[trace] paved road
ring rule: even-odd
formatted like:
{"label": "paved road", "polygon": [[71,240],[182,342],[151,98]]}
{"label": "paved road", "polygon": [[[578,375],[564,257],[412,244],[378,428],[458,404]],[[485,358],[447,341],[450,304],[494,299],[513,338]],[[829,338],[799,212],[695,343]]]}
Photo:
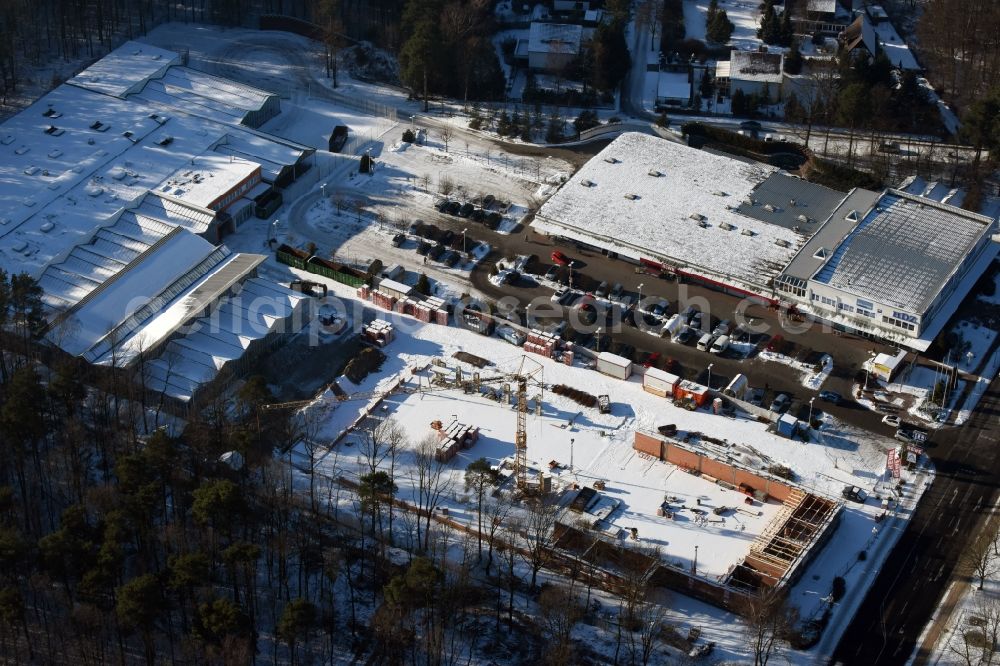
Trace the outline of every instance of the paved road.
{"label": "paved road", "polygon": [[873,585],[835,652],[833,663],[873,666],[906,664],[913,654],[915,664],[927,663],[928,655],[922,647],[914,653],[917,639],[939,603],[970,540],[979,532],[997,498],[997,474],[1000,470],[998,415],[1000,411],[1000,383],[1000,378],[991,385],[973,416],[963,427],[940,431],[933,438],[936,444],[929,452],[938,470],[936,480],[924,496],[909,526]]}

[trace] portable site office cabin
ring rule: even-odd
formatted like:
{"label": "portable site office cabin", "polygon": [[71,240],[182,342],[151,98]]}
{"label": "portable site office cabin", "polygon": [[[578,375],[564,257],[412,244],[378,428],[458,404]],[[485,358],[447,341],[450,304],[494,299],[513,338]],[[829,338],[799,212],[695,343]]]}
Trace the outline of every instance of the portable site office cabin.
{"label": "portable site office cabin", "polygon": [[643,387],[645,391],[663,397],[673,397],[675,387],[680,380],[678,376],[650,366],[646,371],[643,377]]}
{"label": "portable site office cabin", "polygon": [[621,379],[627,379],[631,376],[633,369],[632,361],[623,357],[607,352],[603,352],[598,355],[597,362],[597,368],[599,372]]}
{"label": "portable site office cabin", "polygon": [[748,380],[747,376],[741,373],[734,377],[723,391],[723,394],[731,397],[742,400],[746,394],[748,387]]}

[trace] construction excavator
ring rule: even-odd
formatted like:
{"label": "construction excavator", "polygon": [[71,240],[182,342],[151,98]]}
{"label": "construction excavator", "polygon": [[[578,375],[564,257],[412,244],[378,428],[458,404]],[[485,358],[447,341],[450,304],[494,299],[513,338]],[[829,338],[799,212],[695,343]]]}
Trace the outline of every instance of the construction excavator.
{"label": "construction excavator", "polygon": [[[527,427],[528,395],[529,385],[537,386],[544,393],[545,386],[542,380],[543,365],[526,355],[522,357],[517,371],[482,377],[476,372],[466,379],[461,368],[456,366],[454,380],[442,379],[428,385],[407,386],[401,385],[387,391],[367,391],[345,394],[332,384],[320,391],[317,397],[309,399],[265,404],[261,405],[261,410],[293,410],[302,408],[312,403],[328,389],[333,390],[338,402],[381,399],[393,394],[412,394],[451,390],[462,388],[470,392],[479,390],[480,386],[485,385],[506,383],[516,386],[515,478],[517,486],[522,492],[527,486]],[[539,403],[543,393],[538,396]]]}

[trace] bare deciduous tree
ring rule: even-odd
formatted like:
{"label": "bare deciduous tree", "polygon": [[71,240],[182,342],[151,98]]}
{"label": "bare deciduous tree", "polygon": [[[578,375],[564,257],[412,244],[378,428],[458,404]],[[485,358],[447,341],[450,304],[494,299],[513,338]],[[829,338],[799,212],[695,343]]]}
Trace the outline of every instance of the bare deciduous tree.
{"label": "bare deciduous tree", "polygon": [[435,435],[426,436],[418,445],[414,475],[417,486],[418,508],[423,515],[423,531],[418,521],[417,535],[418,543],[422,543],[422,548],[426,551],[429,546],[429,538],[431,529],[432,513],[443,495],[452,487],[452,481],[451,476],[445,474],[448,464],[436,456],[437,442]]}
{"label": "bare deciduous tree", "polygon": [[754,658],[754,666],[764,666],[780,652],[782,642],[793,622],[793,616],[787,604],[786,596],[782,590],[766,588],[756,596],[748,600],[743,606],[744,633],[748,646]]}

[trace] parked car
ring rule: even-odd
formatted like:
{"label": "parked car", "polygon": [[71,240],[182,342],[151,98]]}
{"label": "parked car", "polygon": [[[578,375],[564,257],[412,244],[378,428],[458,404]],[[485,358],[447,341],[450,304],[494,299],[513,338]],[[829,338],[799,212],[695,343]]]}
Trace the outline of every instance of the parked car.
{"label": "parked car", "polygon": [[692,305],[688,305],[684,310],[679,313],[685,322],[685,323],[690,324],[694,315],[698,312],[698,308]]}
{"label": "parked car", "polygon": [[392,239],[392,245],[395,247],[400,247],[404,242],[406,238],[405,234],[400,233],[394,235]]}
{"label": "parked car", "polygon": [[678,333],[675,337],[674,341],[680,344],[688,344],[692,339],[694,334],[692,329],[688,326],[684,326]]}
{"label": "parked car", "polygon": [[453,267],[460,262],[460,254],[455,251],[449,251],[446,256],[446,257],[441,260],[449,267]]}
{"label": "parked car", "polygon": [[732,328],[733,324],[731,320],[726,319],[721,321],[715,328],[713,331],[713,335],[720,336],[727,336]]}
{"label": "parked car", "polygon": [[451,215],[457,215],[461,207],[460,203],[456,201],[451,201],[446,208],[446,212]]}
{"label": "parked car", "polygon": [[571,264],[571,261],[565,254],[558,250],[556,250],[551,253],[551,260],[556,264],[563,266],[567,266]]}
{"label": "parked car", "polygon": [[427,253],[428,257],[433,260],[438,260],[445,251],[444,246],[439,243],[437,243],[430,248]]}
{"label": "parked car", "polygon": [[623,287],[621,283],[615,283],[610,291],[610,296],[612,300],[619,300],[623,294]]}
{"label": "parked car", "polygon": [[561,287],[554,291],[550,299],[553,303],[561,303],[567,296],[570,290],[566,287]]}
{"label": "parked car", "polygon": [[664,299],[660,299],[650,308],[649,313],[657,317],[663,317],[666,312],[668,306],[668,302]]}
{"label": "parked car", "polygon": [[559,272],[559,267],[556,265],[552,265],[546,272],[544,275],[545,280],[554,281],[558,278]]}
{"label": "parked car", "polygon": [[753,131],[758,131],[763,127],[759,121],[751,120],[743,121],[740,124],[741,129]]}
{"label": "parked car", "polygon": [[842,495],[845,499],[864,504],[868,496],[866,491],[856,486],[845,486],[842,491]]}
{"label": "parked car", "polygon": [[782,413],[789,408],[791,401],[790,396],[784,393],[780,393],[775,397],[770,406],[770,411],[780,413]]}
{"label": "parked car", "polygon": [[889,414],[882,417],[882,423],[886,424],[892,427],[897,428],[901,425],[901,420],[899,416],[893,414]]}
{"label": "parked car", "polygon": [[714,354],[721,354],[728,349],[730,338],[726,335],[720,335],[713,343],[709,351]]}
{"label": "parked car", "polygon": [[456,235],[454,231],[448,229],[443,231],[438,239],[443,245],[449,245],[454,239]]}
{"label": "parked car", "polygon": [[452,202],[447,199],[443,199],[436,204],[436,208],[438,211],[443,213],[447,211],[448,208]]}
{"label": "parked car", "polygon": [[838,392],[824,390],[819,392],[818,396],[821,400],[835,404],[840,404],[842,400],[842,396]]}
{"label": "parked car", "polygon": [[699,339],[697,343],[697,349],[700,351],[708,351],[714,341],[714,336],[710,333],[704,333]]}
{"label": "parked car", "polygon": [[432,245],[426,241],[420,241],[416,249],[417,253],[423,256],[427,255]]}
{"label": "parked car", "polygon": [[602,281],[594,292],[596,297],[603,298],[607,296],[609,290],[609,286],[607,281]]}
{"label": "parked car", "polygon": [[898,428],[895,434],[895,438],[898,440],[909,443],[924,443],[927,439],[927,433],[924,431],[916,429],[904,428]]}
{"label": "parked car", "polygon": [[466,203],[461,206],[458,212],[459,216],[464,217],[469,217],[472,213],[475,207],[470,203]]}
{"label": "parked car", "polygon": [[420,235],[420,231],[423,227],[425,223],[422,219],[418,219],[409,225],[408,229],[408,233],[415,235]]}

